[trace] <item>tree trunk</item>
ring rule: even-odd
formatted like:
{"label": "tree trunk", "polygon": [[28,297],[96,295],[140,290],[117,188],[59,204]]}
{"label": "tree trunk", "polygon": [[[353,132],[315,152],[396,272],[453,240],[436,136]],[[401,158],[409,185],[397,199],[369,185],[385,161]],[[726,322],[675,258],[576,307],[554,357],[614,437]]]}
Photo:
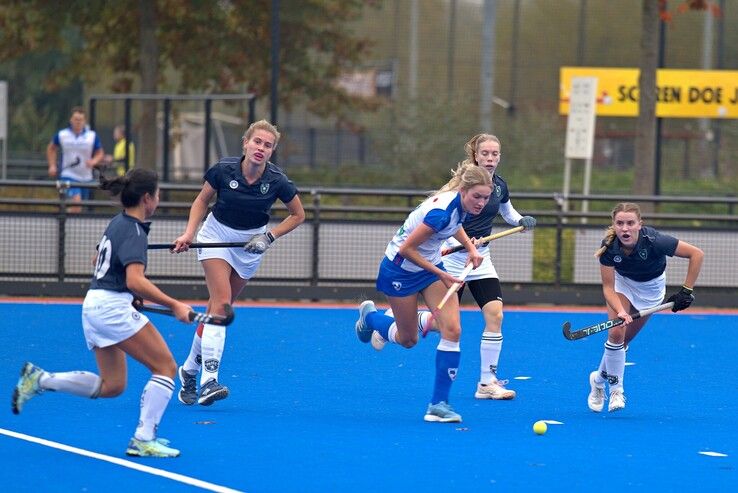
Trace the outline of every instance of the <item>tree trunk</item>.
{"label": "tree trunk", "polygon": [[[141,58],[140,62],[141,72],[141,92],[145,94],[157,94],[157,88],[159,61],[159,52],[156,34],[156,3],[149,0],[139,0],[139,6],[141,14],[140,21],[140,46]],[[157,138],[157,101],[144,101],[142,105],[143,110],[140,121],[140,162],[142,167],[156,170]]]}
{"label": "tree trunk", "polygon": [[656,105],[656,74],[658,62],[659,28],[660,19],[658,2],[651,0],[642,0],[642,30],[639,85],[639,114],[637,120],[635,146],[634,180],[632,190],[634,195],[650,195],[654,193],[655,175]]}

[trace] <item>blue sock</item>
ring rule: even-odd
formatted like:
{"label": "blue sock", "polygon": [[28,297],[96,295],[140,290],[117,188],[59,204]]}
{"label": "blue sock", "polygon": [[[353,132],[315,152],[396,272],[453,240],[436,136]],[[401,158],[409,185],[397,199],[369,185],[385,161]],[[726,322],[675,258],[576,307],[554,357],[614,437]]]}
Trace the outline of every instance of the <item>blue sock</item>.
{"label": "blue sock", "polygon": [[436,372],[434,389],[431,404],[436,404],[442,401],[449,402],[449,395],[452,382],[455,380],[460,360],[460,355],[459,342],[453,342],[441,339],[436,352]]}
{"label": "blue sock", "polygon": [[388,332],[390,327],[394,322],[394,318],[390,317],[378,311],[370,313],[366,316],[366,321],[368,326],[374,330],[378,331],[382,336],[385,340],[389,340]]}

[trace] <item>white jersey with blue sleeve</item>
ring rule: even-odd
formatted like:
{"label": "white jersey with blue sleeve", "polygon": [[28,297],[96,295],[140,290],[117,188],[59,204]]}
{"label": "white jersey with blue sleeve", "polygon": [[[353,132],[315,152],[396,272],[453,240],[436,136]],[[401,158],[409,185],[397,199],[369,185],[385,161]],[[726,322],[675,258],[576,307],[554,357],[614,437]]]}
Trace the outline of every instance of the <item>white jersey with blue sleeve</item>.
{"label": "white jersey with blue sleeve", "polygon": [[404,223],[391,240],[386,249],[385,256],[396,265],[409,272],[417,272],[425,270],[399,255],[399,249],[408,237],[419,225],[424,224],[431,228],[434,232],[428,240],[421,244],[418,248],[419,254],[435,266],[441,262],[441,247],[444,241],[455,234],[460,228],[466,216],[461,204],[461,197],[458,191],[447,191],[430,197],[418,206],[407,218]]}
{"label": "white jersey with blue sleeve", "polygon": [[94,153],[101,148],[101,143],[95,131],[86,128],[79,134],[75,134],[71,127],[60,130],[54,137],[52,141],[61,151],[61,171],[60,176],[63,178],[69,178],[79,182],[87,182],[92,181],[94,177],[92,169],[87,166],[87,161],[91,159]]}

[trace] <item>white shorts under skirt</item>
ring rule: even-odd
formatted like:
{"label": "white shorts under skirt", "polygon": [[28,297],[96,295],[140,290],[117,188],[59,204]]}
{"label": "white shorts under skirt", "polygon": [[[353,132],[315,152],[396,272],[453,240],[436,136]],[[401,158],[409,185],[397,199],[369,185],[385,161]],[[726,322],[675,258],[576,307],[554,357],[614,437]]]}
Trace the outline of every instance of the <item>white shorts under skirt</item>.
{"label": "white shorts under skirt", "polygon": [[133,296],[127,292],[120,292],[98,289],[91,289],[87,293],[83,303],[82,312],[82,322],[84,334],[87,343],[88,349],[108,347],[123,341],[133,336],[150,321],[147,317],[133,308],[132,304]]}
{"label": "white shorts under skirt", "polygon": [[[498,275],[489,255],[489,246],[481,246],[477,248],[479,254],[485,257],[480,266],[470,272],[466,278],[467,281],[490,278],[498,278]],[[441,257],[446,270],[454,276],[460,275],[464,268],[468,257],[468,253],[465,249],[458,252]]]}
{"label": "white shorts under skirt", "polygon": [[[264,254],[254,254],[246,252],[240,246],[231,248],[197,248],[197,256],[199,261],[216,258],[225,260],[238,274],[243,279],[252,279],[262,260]],[[210,212],[197,235],[197,243],[214,243],[235,242],[244,243],[249,241],[254,235],[266,232],[266,226],[247,230],[237,230],[222,224]]]}
{"label": "white shorts under skirt", "polygon": [[615,277],[614,288],[616,292],[624,295],[638,311],[654,307],[662,303],[666,293],[665,272],[660,276],[649,281],[641,282],[624,277],[615,271]]}

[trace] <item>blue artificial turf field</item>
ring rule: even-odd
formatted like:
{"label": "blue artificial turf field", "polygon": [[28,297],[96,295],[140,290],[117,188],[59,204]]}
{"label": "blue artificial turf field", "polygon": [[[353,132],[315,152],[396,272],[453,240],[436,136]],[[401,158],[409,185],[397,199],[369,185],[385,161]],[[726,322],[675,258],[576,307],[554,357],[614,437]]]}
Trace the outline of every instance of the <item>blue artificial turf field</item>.
{"label": "blue artificial turf field", "polygon": [[[353,491],[589,491],[603,489],[614,491],[734,491],[738,489],[738,414],[735,352],[738,347],[737,316],[691,312],[656,314],[628,350],[625,384],[627,408],[615,414],[594,414],[587,408],[588,374],[599,364],[605,333],[574,342],[563,339],[560,325],[570,319],[574,328],[604,320],[604,312],[507,311],[504,326],[505,339],[499,372],[519,394],[514,401],[476,401],[473,396],[478,374],[478,339],[483,323],[477,310],[463,310],[462,362],[451,400],[464,419],[463,424],[430,424],[422,419],[431,392],[437,335],[433,334],[410,351],[390,344],[380,354],[356,339],[353,327],[358,312],[352,308],[237,307],[235,323],[229,329],[220,380],[231,388],[231,397],[210,407],[186,407],[173,398],[158,431],[183,453],[178,459],[129,459],[123,453],[137,422],[139,395],[148,377],[144,368],[130,359],[128,391],[116,399],[88,400],[50,392],[32,400],[20,416],[11,415],[9,401],[21,365],[28,359],[49,371],[96,370],[93,354],[86,349],[80,326],[80,304],[2,303],[7,321],[0,337],[0,389],[7,393],[7,411],[0,413],[0,452],[5,461],[0,480],[5,491],[190,491],[225,488],[253,492]],[[150,315],[180,363],[187,356],[193,329],[164,316]],[[26,435],[126,461],[122,465],[27,441]],[[533,434],[531,424],[540,419],[557,421],[543,437]],[[155,469],[141,472],[125,466],[132,462]],[[187,476],[181,481],[161,476],[161,471]],[[727,457],[704,455],[699,452],[722,453]]]}

